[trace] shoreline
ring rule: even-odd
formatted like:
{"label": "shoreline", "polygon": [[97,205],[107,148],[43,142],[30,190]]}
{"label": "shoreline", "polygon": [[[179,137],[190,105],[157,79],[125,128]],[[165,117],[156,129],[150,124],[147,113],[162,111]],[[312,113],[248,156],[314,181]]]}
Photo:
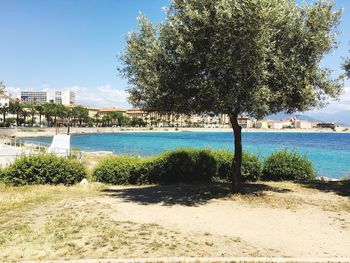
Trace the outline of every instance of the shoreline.
{"label": "shoreline", "polygon": [[[120,128],[104,127],[82,128],[73,127],[69,129],[71,135],[95,134],[122,133],[137,133],[144,132],[142,133],[177,132],[232,132],[232,128],[162,128],[155,128],[151,129],[147,128]],[[56,132],[56,128],[22,128],[18,129],[14,128],[0,128],[0,136],[20,138],[48,137],[54,136]],[[350,129],[344,128],[340,130],[333,131],[332,129],[323,128],[307,129],[262,129],[250,128],[242,129],[242,133],[333,133],[335,134],[350,133]],[[59,133],[62,134],[67,132],[67,128],[65,127],[60,129]]]}

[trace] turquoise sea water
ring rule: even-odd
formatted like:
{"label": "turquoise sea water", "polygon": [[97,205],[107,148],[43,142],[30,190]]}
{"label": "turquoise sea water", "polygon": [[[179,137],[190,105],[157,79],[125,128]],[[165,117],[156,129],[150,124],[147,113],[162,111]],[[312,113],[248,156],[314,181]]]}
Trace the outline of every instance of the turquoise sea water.
{"label": "turquoise sea water", "polygon": [[[250,152],[254,152],[263,157],[276,150],[285,148],[298,150],[300,152],[308,155],[313,162],[317,170],[318,175],[336,178],[350,176],[350,134],[328,133],[243,133],[243,148]],[[85,151],[112,151],[117,154],[131,154],[145,156],[157,154],[166,150],[175,149],[181,147],[191,147],[200,148],[204,147],[219,148],[223,148],[233,150],[233,134],[228,132],[157,132],[145,133],[124,133],[102,134],[73,135],[71,142],[72,147]],[[52,138],[31,138],[30,141],[51,143]]]}

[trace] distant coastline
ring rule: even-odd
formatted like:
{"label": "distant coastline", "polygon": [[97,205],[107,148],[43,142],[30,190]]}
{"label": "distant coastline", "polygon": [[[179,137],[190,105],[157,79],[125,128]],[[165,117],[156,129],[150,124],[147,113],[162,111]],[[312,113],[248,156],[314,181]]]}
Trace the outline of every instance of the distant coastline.
{"label": "distant coastline", "polygon": [[[142,132],[210,132],[232,132],[232,129],[228,128],[172,128],[160,127],[149,129],[151,128],[135,128],[91,127],[86,128],[70,127],[70,134],[88,134],[111,133],[119,133]],[[5,128],[0,128],[0,136],[4,136],[20,138],[31,137],[50,137],[56,134],[56,128],[21,128],[17,129]],[[242,132],[263,133],[350,133],[350,128],[342,127],[334,131],[328,128],[297,129],[257,129],[253,128],[243,129]],[[67,128],[65,127],[59,129],[59,133],[67,133]]]}

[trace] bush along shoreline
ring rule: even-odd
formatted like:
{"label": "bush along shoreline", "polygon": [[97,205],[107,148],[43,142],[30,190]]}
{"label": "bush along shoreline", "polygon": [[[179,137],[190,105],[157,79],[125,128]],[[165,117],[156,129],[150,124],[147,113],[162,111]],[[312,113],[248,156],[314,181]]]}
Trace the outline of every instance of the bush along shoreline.
{"label": "bush along shoreline", "polygon": [[[180,149],[171,151],[153,157],[117,156],[109,157],[101,161],[95,168],[93,172],[94,179],[98,182],[117,185],[138,184],[160,184],[181,183],[204,182],[211,182],[218,179],[229,182],[231,177],[232,167],[233,153],[227,150],[191,149]],[[252,182],[260,180],[271,181],[310,181],[316,179],[314,166],[307,156],[303,156],[294,151],[281,150],[272,154],[261,161],[257,155],[244,152],[243,156],[242,171],[243,182]]]}
{"label": "bush along shoreline", "polygon": [[[215,182],[220,181],[231,182],[233,153],[227,150],[181,148],[176,150],[165,152],[159,155],[150,157],[122,156],[116,156],[108,157],[99,162],[92,172],[93,181],[107,184],[122,185],[161,184]],[[73,185],[88,177],[84,165],[73,159],[60,157],[50,154],[40,154],[29,156],[23,156],[7,167],[0,170],[0,182],[14,186],[39,184],[64,185]],[[282,150],[273,153],[264,159],[260,159],[258,155],[244,152],[243,156],[242,171],[243,182],[266,181],[311,181],[316,179],[313,164],[307,157],[301,155],[295,151]]]}
{"label": "bush along shoreline", "polygon": [[64,185],[72,185],[77,183],[86,177],[85,167],[76,160],[62,157],[58,157],[52,154],[39,154],[37,155],[23,156],[16,160],[14,163],[0,171],[0,181],[4,182],[5,184],[14,186],[46,184],[55,185],[63,184]]}

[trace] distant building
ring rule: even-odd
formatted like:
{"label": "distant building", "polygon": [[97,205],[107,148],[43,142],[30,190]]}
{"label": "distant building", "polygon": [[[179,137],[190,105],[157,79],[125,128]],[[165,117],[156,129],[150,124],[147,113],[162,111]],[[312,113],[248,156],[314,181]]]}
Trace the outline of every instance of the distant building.
{"label": "distant building", "polygon": [[317,124],[317,128],[329,128],[334,129],[336,128],[336,124],[333,122],[331,123],[319,123]]}
{"label": "distant building", "polygon": [[268,122],[264,120],[260,120],[256,122],[255,127],[255,128],[264,129],[268,129],[269,127]]}
{"label": "distant building", "polygon": [[70,105],[75,105],[76,101],[75,102],[76,98],[75,92],[71,91],[56,91],[55,94],[55,100],[54,100],[56,104],[62,104],[67,106]]}
{"label": "distant building", "polygon": [[90,118],[97,118],[99,117],[98,113],[100,109],[96,108],[92,108],[88,107],[87,110],[88,108],[88,114]]}
{"label": "distant building", "polygon": [[304,129],[309,129],[313,128],[312,123],[307,121],[297,120],[295,122],[295,128]]}
{"label": "distant building", "polygon": [[290,122],[287,120],[269,120],[268,123],[269,127],[273,129],[281,129],[285,128],[290,127]]}
{"label": "distant building", "polygon": [[21,94],[21,101],[26,103],[35,104],[43,104],[48,102],[48,93],[46,92],[27,91],[22,91]]}
{"label": "distant building", "polygon": [[98,112],[98,113],[100,116],[101,117],[106,116],[108,113],[119,112],[123,114],[127,113],[126,112],[126,110],[119,108],[102,108],[104,109],[100,109]]}
{"label": "distant building", "polygon": [[253,122],[249,117],[239,116],[238,119],[238,124],[243,128],[252,128],[253,126]]}
{"label": "distant building", "polygon": [[131,118],[142,118],[144,121],[146,117],[147,119],[147,114],[144,110],[138,109],[130,109],[126,111],[126,114]]}

